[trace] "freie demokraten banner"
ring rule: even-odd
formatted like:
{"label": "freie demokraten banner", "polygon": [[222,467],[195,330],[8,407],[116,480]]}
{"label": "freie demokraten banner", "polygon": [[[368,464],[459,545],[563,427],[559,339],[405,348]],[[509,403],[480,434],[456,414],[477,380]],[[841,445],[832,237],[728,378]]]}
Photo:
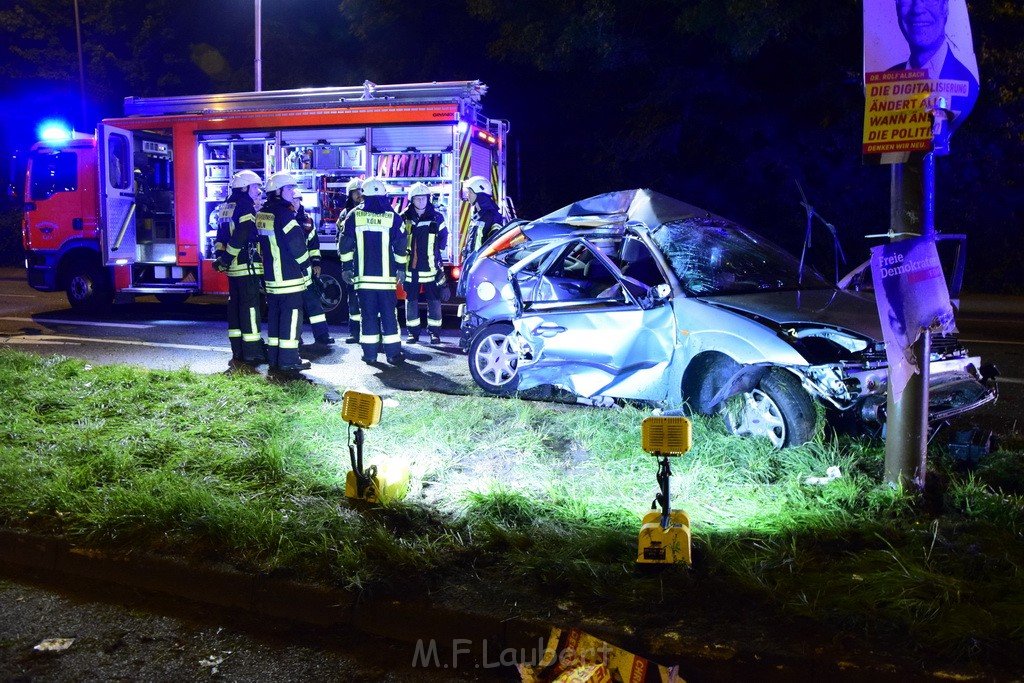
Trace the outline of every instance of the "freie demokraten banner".
{"label": "freie demokraten banner", "polygon": [[871,249],[871,273],[882,329],[890,375],[889,391],[893,393],[894,400],[899,401],[909,379],[914,374],[920,372],[920,359],[915,358],[912,347],[925,330],[947,334],[955,332],[954,314],[934,238],[918,237],[877,246]]}
{"label": "freie demokraten banner", "polygon": [[[864,0],[864,85],[866,98],[862,150],[865,160],[874,163],[902,163],[908,159],[908,153],[933,151],[937,154],[948,154],[950,135],[960,126],[975,104],[979,88],[978,70],[965,0]],[[936,108],[943,112],[934,122],[931,114]]]}

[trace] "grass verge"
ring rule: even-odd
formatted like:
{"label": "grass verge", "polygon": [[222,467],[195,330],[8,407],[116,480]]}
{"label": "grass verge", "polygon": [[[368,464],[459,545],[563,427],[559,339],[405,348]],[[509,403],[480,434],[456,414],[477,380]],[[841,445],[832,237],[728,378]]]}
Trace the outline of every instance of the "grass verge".
{"label": "grass verge", "polygon": [[[929,456],[936,475],[936,495],[928,499],[880,485],[884,453],[857,441],[819,439],[798,448],[775,452],[767,443],[726,436],[717,420],[694,420],[694,450],[673,463],[672,504],[689,512],[694,534],[695,567],[649,571],[634,565],[640,518],[654,499],[656,461],[639,449],[642,411],[408,392],[388,395],[381,424],[367,432],[366,463],[401,458],[412,470],[412,488],[406,500],[361,512],[346,503],[347,431],[338,406],[324,402],[322,389],[303,383],[272,385],[259,376],[203,376],[186,371],[152,371],[0,350],[0,525],[65,536],[99,547],[171,553],[366,591],[423,595],[456,585],[500,601],[529,601],[565,618],[595,612],[638,626],[667,629],[688,621],[735,622],[733,610],[768,620],[781,617],[905,649],[985,661],[1018,661],[1024,649],[1024,488],[1021,451],[998,451],[968,472],[938,451]],[[823,486],[804,483],[837,465],[844,476]]]}

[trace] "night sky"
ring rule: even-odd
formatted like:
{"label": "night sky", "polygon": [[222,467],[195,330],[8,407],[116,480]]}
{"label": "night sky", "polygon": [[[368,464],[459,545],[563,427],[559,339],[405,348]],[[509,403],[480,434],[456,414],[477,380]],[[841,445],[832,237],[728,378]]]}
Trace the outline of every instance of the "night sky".
{"label": "night sky", "polygon": [[[863,114],[861,2],[697,0],[619,3],[608,0],[443,0],[421,4],[399,0],[263,0],[263,90],[318,86],[480,79],[491,88],[483,103],[486,116],[510,120],[509,190],[523,217],[540,216],[576,199],[616,189],[649,187],[742,222],[792,249],[798,249],[806,226],[797,181],[820,213],[837,226],[851,265],[867,257],[865,234],[885,232],[889,221],[889,168],[863,165],[859,152]],[[71,0],[7,1],[0,5],[0,141],[5,153],[30,145],[39,119],[58,115],[91,132],[100,117],[121,115],[122,98],[252,90],[254,79],[254,3],[248,0],[180,1],[79,0],[87,92],[87,121],[81,122],[74,15]],[[981,79],[979,105],[953,139],[953,154],[938,161],[937,229],[967,233],[971,288],[992,291],[1024,291],[1024,275],[1015,255],[1022,252],[1020,159],[1024,157],[1024,59],[1018,45],[1024,30],[1024,8],[970,6]]]}

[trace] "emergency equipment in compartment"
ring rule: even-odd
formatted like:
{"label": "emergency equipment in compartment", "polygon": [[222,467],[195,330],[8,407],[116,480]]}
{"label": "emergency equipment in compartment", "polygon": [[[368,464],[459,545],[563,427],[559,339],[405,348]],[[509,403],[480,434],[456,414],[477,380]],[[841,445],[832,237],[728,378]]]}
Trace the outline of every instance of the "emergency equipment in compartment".
{"label": "emergency equipment in compartment", "polygon": [[[385,177],[397,212],[405,209],[407,187],[419,181],[431,188],[433,201],[448,220],[449,240],[444,253],[447,270],[458,267],[472,212],[460,195],[461,181],[478,174],[491,179],[499,205],[506,204],[506,121],[484,118],[480,102],[488,87],[476,80],[376,86],[368,81],[361,86],[155,98],[125,98],[125,117],[101,121],[95,137],[78,134],[65,144],[39,142],[31,150],[26,178],[26,210],[23,228],[29,284],[42,291],[65,290],[74,309],[100,310],[117,297],[153,294],[165,302],[180,302],[193,294],[227,294],[227,278],[213,269],[217,206],[228,197],[231,174],[246,168],[264,179],[283,169],[299,180],[298,192],[321,241],[323,278],[342,280],[337,253],[338,221],[347,201],[345,186],[352,178]],[[327,315],[344,313],[342,302],[335,299]]]}

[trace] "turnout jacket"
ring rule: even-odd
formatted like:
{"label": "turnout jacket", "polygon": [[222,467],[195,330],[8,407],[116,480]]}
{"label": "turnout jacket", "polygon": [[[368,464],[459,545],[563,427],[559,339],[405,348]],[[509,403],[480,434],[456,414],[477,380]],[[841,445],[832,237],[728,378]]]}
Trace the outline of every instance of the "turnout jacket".
{"label": "turnout jacket", "polygon": [[477,194],[477,205],[470,225],[463,255],[467,257],[478,250],[493,232],[503,227],[505,221],[501,212],[490,195]]}
{"label": "turnout jacket", "polygon": [[407,247],[407,237],[402,219],[383,196],[364,197],[363,203],[349,212],[344,222],[343,234],[339,247],[340,259],[345,270],[354,271],[353,285],[357,289],[393,290],[396,286],[396,278],[400,272],[404,278],[408,258]]}
{"label": "turnout jacket", "polygon": [[245,188],[235,188],[227,200],[218,207],[218,226],[215,244],[215,255],[220,262],[228,267],[227,273],[228,277],[237,277],[263,274],[263,268],[258,247],[259,237],[256,225],[256,211],[254,203]]}
{"label": "turnout jacket", "polygon": [[307,227],[307,216],[301,204],[296,214],[296,220],[303,229],[305,236],[306,247],[309,255],[309,262],[310,266],[319,266],[321,261],[320,241],[315,226],[311,225]]}
{"label": "turnout jacket", "polygon": [[309,256],[306,246],[306,234],[296,220],[290,203],[278,196],[268,200],[256,217],[256,221],[260,238],[260,246],[264,261],[264,277],[268,294],[279,294],[301,293],[308,287],[311,281],[309,275]]}
{"label": "turnout jacket", "polygon": [[402,215],[409,238],[408,253],[408,271],[420,273],[420,281],[433,279],[437,273],[443,271],[443,264],[441,254],[447,243],[448,231],[444,224],[444,218],[429,201],[422,215],[416,213],[415,207],[411,205]]}

